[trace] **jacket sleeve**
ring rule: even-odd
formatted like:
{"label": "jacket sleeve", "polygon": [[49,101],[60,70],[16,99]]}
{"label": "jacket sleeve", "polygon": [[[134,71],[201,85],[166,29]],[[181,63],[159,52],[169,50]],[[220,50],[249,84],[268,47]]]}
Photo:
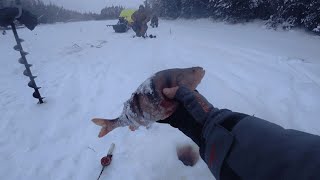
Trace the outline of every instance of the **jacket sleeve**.
{"label": "jacket sleeve", "polygon": [[219,110],[215,109],[209,116],[203,128],[202,135],[203,139],[200,151],[202,157],[217,180],[222,179],[235,179],[230,177],[230,173],[236,175],[240,179],[257,179],[261,180],[280,179],[288,179],[292,180],[297,179],[318,179],[320,176],[320,137],[315,135],[310,134],[294,130],[285,129],[277,125],[255,117],[232,112],[228,110]]}
{"label": "jacket sleeve", "polygon": [[319,179],[320,175],[320,136],[310,134],[294,130],[286,129],[273,123],[251,116],[244,114],[238,113],[225,109],[220,110],[214,107],[203,98],[199,103],[198,93],[194,93],[183,88],[177,91],[176,98],[183,103],[186,108],[194,118],[195,120],[203,125],[202,130],[200,143],[200,154],[217,180],[238,180],[236,179],[251,180],[290,179],[290,180],[313,179]]}

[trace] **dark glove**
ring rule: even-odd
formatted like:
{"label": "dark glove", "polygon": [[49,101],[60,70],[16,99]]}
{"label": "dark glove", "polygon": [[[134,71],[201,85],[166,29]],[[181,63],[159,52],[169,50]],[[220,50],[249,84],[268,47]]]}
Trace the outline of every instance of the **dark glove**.
{"label": "dark glove", "polygon": [[157,122],[162,123],[168,123],[173,127],[177,128],[190,138],[197,144],[200,146],[202,129],[205,122],[211,110],[213,110],[213,106],[201,95],[197,91],[193,91],[185,87],[177,87],[173,88],[169,88],[163,90],[164,95],[171,99],[175,99],[180,103],[175,113],[168,118]]}
{"label": "dark glove", "polygon": [[191,138],[198,146],[200,146],[201,136],[201,134],[203,126],[200,124],[196,122],[196,121],[190,114],[182,104],[179,104],[178,108],[177,109],[174,114],[173,114],[169,117],[163,120],[157,121],[159,123],[163,123],[170,124],[172,127],[177,128],[187,136]]}
{"label": "dark glove", "polygon": [[22,10],[22,14],[20,18],[17,19],[20,23],[24,24],[29,30],[34,30],[34,28],[38,25],[38,21],[37,17],[28,11],[24,10]]}
{"label": "dark glove", "polygon": [[[13,23],[16,18],[17,15],[18,17],[19,11],[19,10],[20,9],[11,7],[12,8],[6,8],[0,9],[0,26],[6,27]],[[22,10],[22,14],[21,15],[17,20],[21,23],[25,25],[28,29],[33,30],[38,24],[38,20],[36,16],[25,10]]]}
{"label": "dark glove", "polygon": [[19,13],[19,9],[17,8],[2,8],[4,9],[0,9],[0,26],[6,27],[10,25],[15,19],[16,17]]}
{"label": "dark glove", "polygon": [[199,124],[204,125],[209,115],[209,114],[214,108],[206,99],[206,98],[202,96],[199,92],[190,90],[186,87],[183,86],[178,88],[174,97],[177,101],[181,102],[182,104],[186,109]]}

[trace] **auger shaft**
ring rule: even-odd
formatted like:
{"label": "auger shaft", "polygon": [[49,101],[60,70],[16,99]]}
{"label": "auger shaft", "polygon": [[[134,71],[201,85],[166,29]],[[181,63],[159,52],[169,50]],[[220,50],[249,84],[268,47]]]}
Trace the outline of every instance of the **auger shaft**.
{"label": "auger shaft", "polygon": [[33,97],[39,100],[39,104],[45,103],[43,101],[43,99],[45,98],[41,97],[39,90],[42,87],[38,87],[36,84],[35,80],[36,76],[33,76],[31,71],[30,68],[32,65],[27,62],[26,56],[28,53],[23,50],[21,43],[23,40],[19,38],[16,28],[15,24],[12,21],[11,26],[12,30],[14,34],[15,39],[18,45],[14,46],[14,49],[20,52],[21,58],[19,59],[19,63],[25,65],[26,70],[23,73],[24,75],[29,77],[30,79],[30,83],[29,81],[28,86],[34,89],[36,91],[33,93]]}

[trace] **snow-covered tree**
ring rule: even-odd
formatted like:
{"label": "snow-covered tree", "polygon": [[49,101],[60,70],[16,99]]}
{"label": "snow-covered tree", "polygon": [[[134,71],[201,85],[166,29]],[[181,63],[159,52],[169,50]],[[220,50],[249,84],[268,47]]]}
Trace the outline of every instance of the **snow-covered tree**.
{"label": "snow-covered tree", "polygon": [[188,18],[198,18],[209,17],[235,23],[257,19],[267,20],[267,26],[274,28],[281,27],[285,29],[289,29],[295,27],[303,26],[312,31],[316,32],[320,31],[320,0],[149,0],[153,9],[157,11],[160,16],[175,18],[179,17]]}
{"label": "snow-covered tree", "polygon": [[320,34],[320,1],[318,0],[313,0],[309,5],[307,8],[306,17],[302,20],[305,27],[310,30]]}
{"label": "snow-covered tree", "polygon": [[197,1],[191,0],[181,0],[181,17],[188,18],[199,18],[208,17],[209,15],[209,10],[208,12],[209,5],[208,7],[209,0],[195,0]]}
{"label": "snow-covered tree", "polygon": [[176,18],[180,16],[181,8],[181,0],[163,0],[161,1],[163,4],[161,14],[162,15],[165,17]]}

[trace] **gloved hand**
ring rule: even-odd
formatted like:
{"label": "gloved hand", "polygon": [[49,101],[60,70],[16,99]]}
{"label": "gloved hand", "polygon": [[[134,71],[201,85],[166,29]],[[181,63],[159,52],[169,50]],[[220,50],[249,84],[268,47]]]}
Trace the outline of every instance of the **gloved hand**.
{"label": "gloved hand", "polygon": [[17,8],[2,8],[4,9],[0,9],[0,26],[6,27],[10,25],[15,19],[15,18],[19,13],[19,9]]}
{"label": "gloved hand", "polygon": [[[18,8],[10,7],[11,8],[6,8],[0,9],[0,26],[6,27],[8,26],[15,20],[19,13],[19,9]],[[22,10],[22,14],[21,15],[17,20],[21,23],[25,25],[28,29],[32,30],[38,25],[38,21],[37,17],[36,17],[28,11],[24,10]]]}
{"label": "gloved hand", "polygon": [[214,109],[212,105],[200,94],[196,91],[193,91],[187,88],[182,86],[183,87],[166,88],[163,90],[163,94],[170,99],[174,99],[178,101],[179,105],[177,109],[174,114],[172,114],[169,118],[162,120],[158,121],[158,123],[168,123],[173,127],[177,128],[190,138],[200,147],[202,129],[205,122],[210,112]]}
{"label": "gloved hand", "polygon": [[34,28],[38,25],[38,21],[37,17],[28,11],[24,10],[22,10],[22,14],[20,18],[18,18],[18,21],[23,24],[30,30],[34,30]]}

